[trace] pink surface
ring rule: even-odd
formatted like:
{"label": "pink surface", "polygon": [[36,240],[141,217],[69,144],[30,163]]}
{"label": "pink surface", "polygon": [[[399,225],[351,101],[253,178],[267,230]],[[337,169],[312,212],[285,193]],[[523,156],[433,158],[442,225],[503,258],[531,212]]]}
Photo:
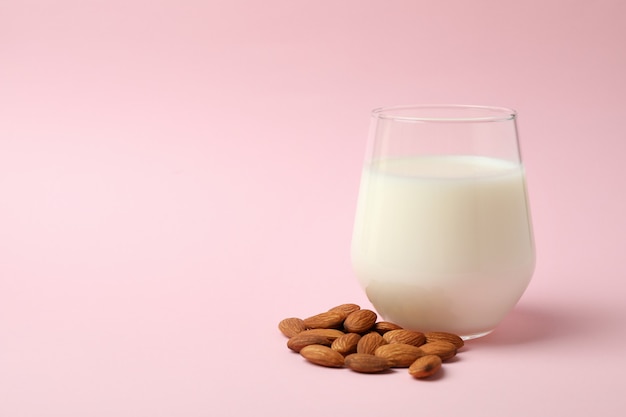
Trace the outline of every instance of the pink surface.
{"label": "pink surface", "polygon": [[[626,232],[623,157],[626,147],[623,126],[626,90],[625,3],[621,1],[282,1],[4,1],[0,8],[0,417],[297,415],[301,416],[406,414],[490,416],[619,415],[626,405],[622,387],[626,364],[624,236]],[[517,108],[538,250],[535,278],[516,308],[491,336],[473,342],[434,381],[415,381],[402,371],[380,376],[314,367],[288,351],[276,325],[282,317],[310,315],[344,301],[369,305],[350,271],[349,248],[358,182],[371,109],[377,106],[415,103],[451,103],[499,105]]]}

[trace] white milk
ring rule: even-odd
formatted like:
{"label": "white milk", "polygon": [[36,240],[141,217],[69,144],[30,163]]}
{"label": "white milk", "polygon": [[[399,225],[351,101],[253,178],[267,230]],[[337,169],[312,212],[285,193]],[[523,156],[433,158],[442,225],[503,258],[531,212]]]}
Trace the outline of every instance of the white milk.
{"label": "white milk", "polygon": [[364,168],[360,190],[352,246],[352,260],[355,272],[369,299],[383,318],[407,328],[423,331],[433,330],[448,331],[470,337],[490,332],[514,306],[528,285],[534,269],[535,259],[533,239],[527,202],[524,171],[521,165],[507,161],[475,156],[428,156],[423,157],[377,160]]}

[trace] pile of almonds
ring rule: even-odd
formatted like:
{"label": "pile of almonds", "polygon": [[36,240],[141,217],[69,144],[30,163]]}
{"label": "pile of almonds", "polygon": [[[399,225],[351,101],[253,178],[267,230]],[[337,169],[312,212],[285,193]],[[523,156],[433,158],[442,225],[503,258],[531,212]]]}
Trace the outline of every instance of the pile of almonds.
{"label": "pile of almonds", "polygon": [[385,371],[391,368],[408,368],[409,374],[415,378],[425,378],[435,374],[442,368],[442,362],[451,359],[464,344],[463,340],[457,335],[445,332],[422,332],[407,330],[391,322],[379,321],[376,313],[372,310],[362,309],[357,304],[342,304],[327,311],[304,319],[292,317],[279,321],[279,330],[288,338],[287,347],[293,351],[297,352],[310,362],[322,366],[339,368],[346,367],[354,371],[364,373],[376,373]]}

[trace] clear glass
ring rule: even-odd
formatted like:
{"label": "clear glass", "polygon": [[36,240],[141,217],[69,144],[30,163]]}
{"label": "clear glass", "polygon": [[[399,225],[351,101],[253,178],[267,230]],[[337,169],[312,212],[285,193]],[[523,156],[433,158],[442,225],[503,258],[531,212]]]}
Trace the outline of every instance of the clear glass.
{"label": "clear glass", "polygon": [[535,251],[524,170],[521,160],[516,124],[516,112],[507,108],[476,106],[447,105],[443,106],[402,106],[376,109],[372,113],[371,128],[358,197],[351,251],[353,270],[372,304],[381,316],[406,328],[422,331],[446,331],[458,334],[466,340],[486,335],[511,311],[528,286],[535,268]]}

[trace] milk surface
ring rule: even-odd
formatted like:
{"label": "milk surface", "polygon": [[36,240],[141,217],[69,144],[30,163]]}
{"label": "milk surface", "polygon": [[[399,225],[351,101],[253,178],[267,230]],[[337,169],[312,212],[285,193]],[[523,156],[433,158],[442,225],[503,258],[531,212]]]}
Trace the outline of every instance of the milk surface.
{"label": "milk surface", "polygon": [[525,290],[533,273],[535,262],[534,245],[527,201],[524,171],[521,165],[513,162],[477,156],[424,156],[420,157],[376,160],[366,165],[362,175],[352,245],[352,261],[355,272],[368,297],[381,316],[404,327],[422,331],[434,330],[451,331],[468,338],[491,331],[513,307]]}

